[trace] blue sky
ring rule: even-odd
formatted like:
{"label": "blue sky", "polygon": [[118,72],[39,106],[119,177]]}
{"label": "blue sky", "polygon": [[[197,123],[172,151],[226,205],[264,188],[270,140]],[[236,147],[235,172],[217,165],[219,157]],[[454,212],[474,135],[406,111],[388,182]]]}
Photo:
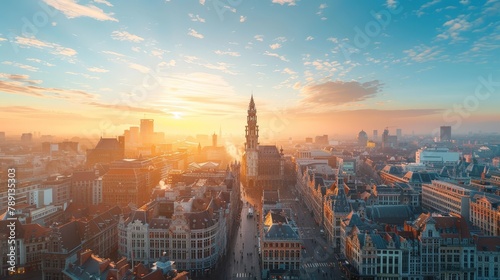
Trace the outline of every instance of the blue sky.
{"label": "blue sky", "polygon": [[500,77],[500,0],[463,1],[383,1],[215,0],[111,1],[41,0],[37,1],[9,1],[0,13],[0,121],[2,129],[16,133],[36,130],[48,134],[94,134],[117,135],[144,116],[156,119],[156,130],[179,134],[209,133],[220,128],[235,135],[244,133],[246,108],[251,94],[255,97],[263,139],[313,134],[354,134],[360,130],[369,131],[386,127],[402,128],[404,132],[430,133],[441,125],[452,125],[457,132],[480,131],[499,131]]}

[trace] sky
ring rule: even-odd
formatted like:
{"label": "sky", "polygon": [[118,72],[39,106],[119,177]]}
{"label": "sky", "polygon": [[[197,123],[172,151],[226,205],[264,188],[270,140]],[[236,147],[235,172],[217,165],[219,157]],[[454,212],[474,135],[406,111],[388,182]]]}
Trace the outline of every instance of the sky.
{"label": "sky", "polygon": [[340,0],[336,1],[292,0],[154,0],[149,1],[63,0],[41,0],[36,1],[4,1],[0,14],[0,130],[12,134],[37,131],[51,135],[118,136],[131,126],[138,126],[141,118],[155,118],[155,130],[171,135],[184,134],[209,134],[222,130],[223,134],[243,136],[248,104],[253,93],[257,109],[261,143],[281,138],[323,135],[356,135],[362,128],[370,136],[373,129],[381,131],[387,127],[392,135],[398,127],[406,134],[435,134],[440,125],[450,125],[455,133],[480,132],[500,132],[500,0],[456,1],[380,1]]}

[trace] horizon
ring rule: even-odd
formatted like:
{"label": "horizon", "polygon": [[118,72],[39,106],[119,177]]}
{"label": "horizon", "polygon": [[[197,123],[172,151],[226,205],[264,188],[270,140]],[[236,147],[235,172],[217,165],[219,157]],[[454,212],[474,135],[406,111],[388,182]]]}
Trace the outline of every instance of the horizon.
{"label": "horizon", "polygon": [[500,44],[500,1],[463,1],[450,5],[439,0],[422,3],[403,3],[391,0],[369,2],[359,6],[359,1],[313,2],[293,0],[235,1],[221,7],[212,1],[156,1],[148,4],[105,1],[43,0],[35,4],[20,2],[11,3],[9,13],[1,17],[0,50],[2,57],[0,64],[0,122],[3,132],[18,134],[39,131],[44,135],[62,135],[92,138],[118,136],[131,126],[138,126],[141,118],[155,119],[155,130],[170,135],[189,135],[219,133],[243,138],[246,121],[246,111],[252,93],[255,100],[262,142],[271,142],[280,139],[312,137],[325,134],[331,137],[356,137],[359,131],[365,130],[370,138],[375,128],[381,136],[386,126],[393,136],[397,127],[402,129],[403,135],[435,135],[440,126],[452,126],[453,136],[471,133],[499,133]]}

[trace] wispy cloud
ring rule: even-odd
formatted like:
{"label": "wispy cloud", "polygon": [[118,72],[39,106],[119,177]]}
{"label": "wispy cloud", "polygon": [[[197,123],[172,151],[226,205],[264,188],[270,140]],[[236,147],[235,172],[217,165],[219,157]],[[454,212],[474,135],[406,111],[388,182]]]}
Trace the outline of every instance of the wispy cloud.
{"label": "wispy cloud", "polygon": [[342,105],[348,103],[362,101],[375,96],[382,88],[382,84],[377,80],[373,80],[373,81],[362,83],[355,81],[348,82],[340,81],[332,81],[314,85],[302,87],[302,93],[303,98],[299,103],[309,108],[318,106],[323,107]]}
{"label": "wispy cloud", "polygon": [[213,52],[219,55],[226,55],[235,57],[239,57],[240,55],[240,53],[231,51],[225,51],[217,50]]}
{"label": "wispy cloud", "polygon": [[126,55],[123,55],[123,54],[111,51],[102,51],[102,53],[109,54],[120,57],[124,57]]}
{"label": "wispy cloud", "polygon": [[88,71],[100,73],[104,73],[109,72],[109,70],[97,67],[91,67],[86,69],[88,70]]}
{"label": "wispy cloud", "polygon": [[29,65],[22,64],[20,63],[8,61],[5,61],[1,63],[5,65],[11,65],[15,67],[16,67],[33,72],[37,72],[39,68]]}
{"label": "wispy cloud", "polygon": [[48,88],[35,85],[41,83],[41,81],[34,80],[30,80],[28,75],[11,75],[5,76],[5,74],[0,74],[0,77],[5,77],[9,80],[0,80],[0,92],[3,92],[11,94],[15,94],[33,96],[37,97],[69,99],[70,98],[81,97],[87,99],[93,99],[97,95],[90,93],[80,90],[70,89],[52,88]]}
{"label": "wispy cloud", "polygon": [[191,28],[190,27],[188,34],[189,35],[196,38],[203,39],[204,37],[203,35],[199,33],[195,30]]}
{"label": "wispy cloud", "polygon": [[397,1],[395,0],[386,0],[386,6],[389,8],[395,8],[397,5]]}
{"label": "wispy cloud", "polygon": [[39,59],[35,58],[28,58],[25,60],[38,63],[46,66],[51,67],[55,66],[55,65]]}
{"label": "wispy cloud", "polygon": [[460,37],[460,33],[467,31],[472,27],[471,23],[467,21],[467,19],[465,15],[461,15],[456,18],[448,21],[443,24],[443,28],[445,28],[445,31],[438,35],[436,39],[449,39],[449,38],[453,41],[463,40],[464,38]]}
{"label": "wispy cloud", "polygon": [[439,57],[438,56],[442,51],[436,46],[429,47],[425,45],[421,44],[421,45],[416,46],[411,49],[403,51],[406,55],[407,54],[410,59],[416,62],[425,62],[435,60]]}
{"label": "wispy cloud", "polygon": [[119,111],[126,111],[142,113],[162,114],[166,114],[165,112],[160,110],[146,107],[137,107],[125,105],[117,105],[109,104],[98,102],[89,102],[84,104],[104,109],[109,110],[109,109]]}
{"label": "wispy cloud", "polygon": [[297,73],[289,68],[286,68],[281,72],[284,73],[291,75],[295,75]]}
{"label": "wispy cloud", "polygon": [[200,17],[198,14],[195,15],[191,13],[189,13],[188,16],[190,17],[191,21],[203,23],[205,23],[205,19]]}
{"label": "wispy cloud", "polygon": [[276,53],[272,53],[268,51],[267,50],[264,54],[264,55],[274,57],[276,57],[283,61],[288,62],[289,62],[289,60],[285,58],[287,57],[280,55]]}
{"label": "wispy cloud", "polygon": [[92,0],[96,3],[98,3],[107,5],[109,7],[113,7],[113,5],[109,2],[105,0]]}
{"label": "wispy cloud", "polygon": [[274,50],[280,48],[281,48],[282,45],[278,43],[274,43],[273,45],[272,43],[269,47]]}
{"label": "wispy cloud", "polygon": [[101,78],[94,76],[90,75],[87,73],[81,73],[69,71],[66,71],[68,72],[64,72],[67,74],[77,76],[81,76],[87,79],[94,80],[98,80]]}
{"label": "wispy cloud", "polygon": [[432,0],[422,5],[416,12],[417,16],[419,17],[425,14],[424,10],[442,1],[440,0]]}
{"label": "wispy cloud", "polygon": [[296,0],[272,0],[272,3],[276,3],[281,5],[288,4],[288,6],[295,6],[296,4]]}
{"label": "wispy cloud", "polygon": [[304,40],[309,41],[314,40],[314,37],[313,36],[309,36]]}
{"label": "wispy cloud", "polygon": [[263,42],[264,38],[264,36],[262,35],[256,35],[255,34],[254,39],[258,41]]}
{"label": "wispy cloud", "polygon": [[29,37],[19,37],[19,36],[15,38],[16,40],[16,44],[17,44],[22,47],[27,47],[25,48],[33,47],[41,49],[52,49],[51,53],[70,57],[76,55],[77,53],[74,49],[68,48],[55,43],[45,42],[37,39],[33,37],[27,38]]}
{"label": "wispy cloud", "polygon": [[241,14],[239,22],[240,20],[241,23],[246,21],[247,17],[246,16],[242,16]]}
{"label": "wispy cloud", "polygon": [[126,31],[113,31],[111,35],[112,38],[116,40],[125,41],[129,41],[137,43],[142,41],[145,40],[141,37],[130,33]]}
{"label": "wispy cloud", "polygon": [[118,22],[119,21],[110,14],[106,14],[103,10],[93,5],[89,5],[87,6],[76,3],[76,0],[42,0],[47,4],[60,11],[66,15],[66,17],[70,18],[85,17],[89,17],[101,21],[114,21]]}
{"label": "wispy cloud", "polygon": [[142,73],[147,73],[151,70],[149,68],[143,65],[135,63],[129,62],[128,65],[129,68],[136,70]]}

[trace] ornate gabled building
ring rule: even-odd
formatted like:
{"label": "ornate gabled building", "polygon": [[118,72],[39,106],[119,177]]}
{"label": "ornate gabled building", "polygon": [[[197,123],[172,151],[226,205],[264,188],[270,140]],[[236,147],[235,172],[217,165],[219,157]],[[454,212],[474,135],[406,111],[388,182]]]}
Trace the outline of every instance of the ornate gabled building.
{"label": "ornate gabled building", "polygon": [[283,149],[279,150],[275,145],[260,145],[258,141],[259,135],[259,127],[257,124],[257,112],[254,100],[252,94],[247,113],[247,124],[245,130],[245,149],[242,161],[243,163],[243,181],[248,188],[252,189],[257,187],[269,190],[280,188],[284,183],[284,161]]}
{"label": "ornate gabled building", "polygon": [[291,209],[287,208],[276,208],[274,209],[264,209],[263,225],[261,231],[262,238],[259,245],[262,250],[261,261],[263,274],[273,279],[280,278],[286,275],[292,279],[297,279],[299,274],[302,242],[299,237],[297,225],[291,218]]}
{"label": "ornate gabled building", "polygon": [[323,223],[328,243],[334,248],[339,251],[341,246],[341,222],[351,211],[351,207],[346,196],[345,185],[342,181],[338,182],[339,183],[334,183],[330,189],[327,192],[326,198],[324,202]]}

